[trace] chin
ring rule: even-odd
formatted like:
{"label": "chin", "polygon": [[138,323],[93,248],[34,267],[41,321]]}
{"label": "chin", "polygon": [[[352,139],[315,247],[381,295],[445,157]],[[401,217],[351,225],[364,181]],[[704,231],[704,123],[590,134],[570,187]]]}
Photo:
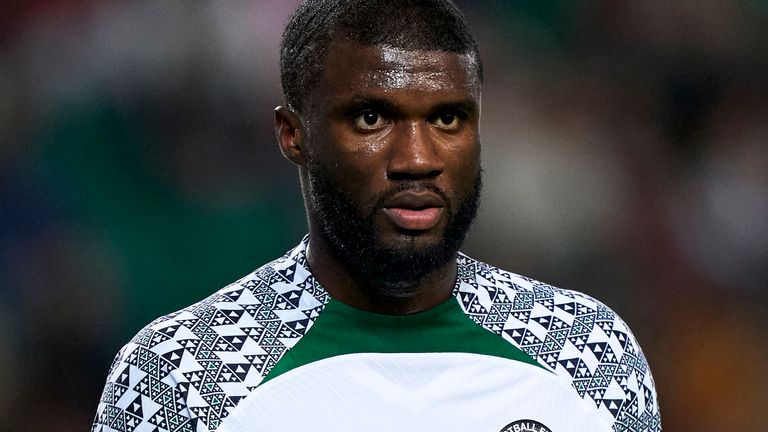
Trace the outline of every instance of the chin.
{"label": "chin", "polygon": [[394,251],[400,250],[410,252],[420,252],[440,245],[445,243],[444,234],[438,233],[419,231],[402,231],[388,236],[378,239],[379,246],[383,248],[390,249]]}

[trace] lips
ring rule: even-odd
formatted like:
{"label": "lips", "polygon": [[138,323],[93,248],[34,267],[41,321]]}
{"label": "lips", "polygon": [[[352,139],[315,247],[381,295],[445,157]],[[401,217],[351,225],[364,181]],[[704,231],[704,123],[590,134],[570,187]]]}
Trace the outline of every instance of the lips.
{"label": "lips", "polygon": [[445,201],[438,195],[429,191],[405,191],[397,194],[385,202],[383,212],[391,223],[400,229],[414,231],[426,231],[436,226],[440,220],[445,207]]}

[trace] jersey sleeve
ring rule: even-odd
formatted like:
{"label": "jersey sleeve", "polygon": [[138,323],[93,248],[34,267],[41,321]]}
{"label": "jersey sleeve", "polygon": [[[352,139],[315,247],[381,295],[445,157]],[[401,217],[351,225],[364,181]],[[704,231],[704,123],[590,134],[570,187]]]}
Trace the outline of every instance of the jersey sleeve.
{"label": "jersey sleeve", "polygon": [[602,403],[616,416],[615,431],[662,432],[661,422],[657,391],[650,367],[644,354],[639,344],[628,325],[614,312],[604,306],[603,307],[615,316],[614,327],[606,346],[623,346],[624,350],[617,350],[618,371],[612,377],[612,383],[619,389],[608,387],[607,391],[620,396],[615,403],[608,398]]}
{"label": "jersey sleeve", "polygon": [[561,317],[573,316],[569,324],[564,324],[562,328],[567,328],[567,335],[563,342],[564,348],[555,356],[544,347],[537,355],[539,362],[548,366],[557,374],[569,380],[582,399],[594,404],[602,415],[613,421],[613,431],[618,432],[661,432],[661,422],[657,394],[650,367],[642,350],[630,328],[616,312],[601,302],[585,294],[553,287],[537,282],[533,290],[540,296],[552,294],[554,309],[562,311]]}
{"label": "jersey sleeve", "polygon": [[[321,295],[321,289],[304,296],[295,295],[300,290],[292,285],[298,264],[287,255],[258,269],[197,303],[154,321],[139,332],[117,355],[111,366],[91,432],[208,432],[217,430],[242,399],[248,396],[292,343],[299,339],[308,326],[309,316],[324,303],[312,295]],[[307,311],[293,310],[307,302]],[[290,321],[283,321],[274,311],[284,314]],[[278,293],[271,284],[289,291]]]}
{"label": "jersey sleeve", "polygon": [[534,285],[534,296],[545,298],[551,296],[552,302],[542,302],[553,306],[552,311],[563,312],[551,315],[553,322],[557,316],[565,318],[556,326],[551,326],[544,340],[553,340],[559,329],[565,329],[562,349],[550,353],[545,342],[536,354],[537,360],[557,374],[571,381],[571,385],[583,399],[595,405],[599,413],[612,421],[614,432],[661,432],[661,422],[657,394],[650,367],[644,354],[630,328],[618,314],[600,301],[581,293],[552,287],[537,281]]}
{"label": "jersey sleeve", "polygon": [[536,280],[508,272],[462,255],[459,261],[460,284],[457,288],[457,295],[464,310],[473,320],[488,330],[497,334],[520,349],[541,365],[570,384],[582,400],[595,407],[597,414],[612,424],[614,432],[661,432],[661,423],[656,389],[649,365],[635,337],[625,322],[605,304],[583,293],[554,287]]}
{"label": "jersey sleeve", "polygon": [[119,351],[111,366],[91,431],[98,432],[209,432],[208,428],[193,415],[188,404],[190,394],[189,385],[181,376],[180,367],[185,349],[172,337],[180,325],[173,320],[160,319],[143,330]]}
{"label": "jersey sleeve", "polygon": [[[588,385],[592,386],[596,379],[604,375],[608,383],[597,390],[589,390],[586,395],[602,408],[609,411],[615,418],[614,428],[615,432],[661,432],[661,420],[658,397],[650,366],[632,331],[620,316],[606,306],[598,302],[597,310],[604,330],[605,340],[597,339],[586,348],[598,359]],[[606,352],[601,355],[599,350],[604,346]]]}

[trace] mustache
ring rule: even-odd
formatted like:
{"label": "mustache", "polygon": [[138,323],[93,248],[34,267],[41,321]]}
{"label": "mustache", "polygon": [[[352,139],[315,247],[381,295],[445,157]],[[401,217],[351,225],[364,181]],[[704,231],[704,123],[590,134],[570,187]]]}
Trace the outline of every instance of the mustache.
{"label": "mustache", "polygon": [[427,191],[436,194],[445,202],[448,209],[451,209],[451,200],[447,194],[433,183],[420,181],[408,180],[410,181],[402,181],[391,187],[381,194],[377,199],[371,210],[372,212],[384,208],[384,204],[397,194],[404,191],[421,192]]}

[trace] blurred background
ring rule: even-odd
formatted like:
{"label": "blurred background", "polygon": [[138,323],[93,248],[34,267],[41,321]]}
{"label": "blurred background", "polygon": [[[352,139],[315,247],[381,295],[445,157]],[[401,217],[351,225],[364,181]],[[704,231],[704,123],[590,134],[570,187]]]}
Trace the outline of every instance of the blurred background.
{"label": "blurred background", "polygon": [[[481,213],[465,250],[471,255],[507,269],[596,296],[618,311],[635,331],[654,372],[665,431],[763,431],[768,400],[768,70],[768,2],[760,0],[586,1],[459,1],[474,28],[486,65],[482,133],[486,184]],[[119,348],[148,321],[197,301],[297,244],[306,230],[295,168],[280,156],[271,127],[273,107],[282,103],[277,64],[280,30],[297,2],[282,0],[199,2],[39,0],[2,2],[0,6],[0,389],[0,430],[77,431],[89,429],[110,362]]]}

